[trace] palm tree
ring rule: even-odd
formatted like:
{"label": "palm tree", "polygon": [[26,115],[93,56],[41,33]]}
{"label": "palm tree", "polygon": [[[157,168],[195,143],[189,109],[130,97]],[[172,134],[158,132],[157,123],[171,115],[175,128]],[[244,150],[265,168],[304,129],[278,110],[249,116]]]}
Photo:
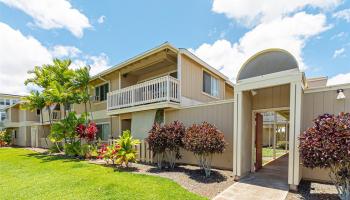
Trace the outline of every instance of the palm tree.
{"label": "palm tree", "polygon": [[21,109],[33,111],[35,111],[38,109],[40,110],[41,122],[42,124],[43,122],[43,109],[44,109],[46,105],[45,98],[42,93],[41,93],[37,91],[31,91],[29,96],[23,97],[22,100],[24,101],[22,105],[21,103]]}
{"label": "palm tree", "polygon": [[84,103],[85,110],[86,116],[86,122],[87,120],[87,112],[88,114],[87,104],[89,101],[90,109],[90,115],[92,120],[93,118],[91,108],[90,96],[89,93],[90,85],[89,83],[91,79],[90,74],[90,68],[88,65],[87,67],[83,67],[79,69],[75,70],[75,75],[73,81],[73,85],[72,89],[76,91],[77,94],[79,94],[79,103],[82,102]]}

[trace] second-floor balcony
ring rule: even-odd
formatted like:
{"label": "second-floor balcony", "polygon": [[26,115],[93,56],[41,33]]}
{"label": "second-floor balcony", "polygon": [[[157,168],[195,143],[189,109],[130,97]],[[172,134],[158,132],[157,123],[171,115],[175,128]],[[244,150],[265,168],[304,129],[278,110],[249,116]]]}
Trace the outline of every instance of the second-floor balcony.
{"label": "second-floor balcony", "polygon": [[180,101],[179,87],[180,87],[178,79],[169,76],[162,77],[147,81],[134,85],[127,87],[114,91],[108,93],[107,98],[107,111],[118,109],[149,104],[163,102],[179,103]]}

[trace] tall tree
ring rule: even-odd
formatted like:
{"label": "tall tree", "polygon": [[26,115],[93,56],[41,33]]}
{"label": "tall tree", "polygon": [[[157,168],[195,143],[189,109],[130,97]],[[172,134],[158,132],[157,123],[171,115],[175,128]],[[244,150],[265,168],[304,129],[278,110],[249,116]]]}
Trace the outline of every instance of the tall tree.
{"label": "tall tree", "polygon": [[80,68],[76,70],[75,71],[75,75],[73,81],[72,89],[76,91],[81,91],[79,92],[75,92],[79,94],[79,104],[80,102],[84,103],[84,106],[86,115],[86,119],[87,121],[88,114],[87,103],[89,103],[90,107],[90,114],[92,121],[93,119],[91,108],[90,96],[89,91],[91,88],[89,83],[91,79],[90,74],[90,67],[88,66]]}

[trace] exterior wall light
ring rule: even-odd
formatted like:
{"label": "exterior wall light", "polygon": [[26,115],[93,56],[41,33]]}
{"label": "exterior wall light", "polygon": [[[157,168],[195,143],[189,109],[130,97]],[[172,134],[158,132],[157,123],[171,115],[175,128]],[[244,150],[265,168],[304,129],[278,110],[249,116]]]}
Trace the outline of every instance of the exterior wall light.
{"label": "exterior wall light", "polygon": [[254,90],[251,90],[252,97],[253,96],[254,96],[258,94],[258,92]]}
{"label": "exterior wall light", "polygon": [[342,89],[338,89],[337,92],[338,94],[336,99],[339,100],[345,99],[346,97],[344,93],[343,94],[344,90]]}

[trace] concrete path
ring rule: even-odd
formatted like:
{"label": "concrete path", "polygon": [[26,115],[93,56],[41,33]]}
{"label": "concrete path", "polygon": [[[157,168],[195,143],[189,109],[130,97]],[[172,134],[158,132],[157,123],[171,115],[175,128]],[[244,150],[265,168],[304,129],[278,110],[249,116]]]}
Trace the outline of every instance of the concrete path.
{"label": "concrete path", "polygon": [[288,155],[285,155],[270,163],[266,165],[260,170],[245,177],[238,181],[214,198],[214,200],[272,200],[283,200],[286,198],[289,189],[288,184]]}

